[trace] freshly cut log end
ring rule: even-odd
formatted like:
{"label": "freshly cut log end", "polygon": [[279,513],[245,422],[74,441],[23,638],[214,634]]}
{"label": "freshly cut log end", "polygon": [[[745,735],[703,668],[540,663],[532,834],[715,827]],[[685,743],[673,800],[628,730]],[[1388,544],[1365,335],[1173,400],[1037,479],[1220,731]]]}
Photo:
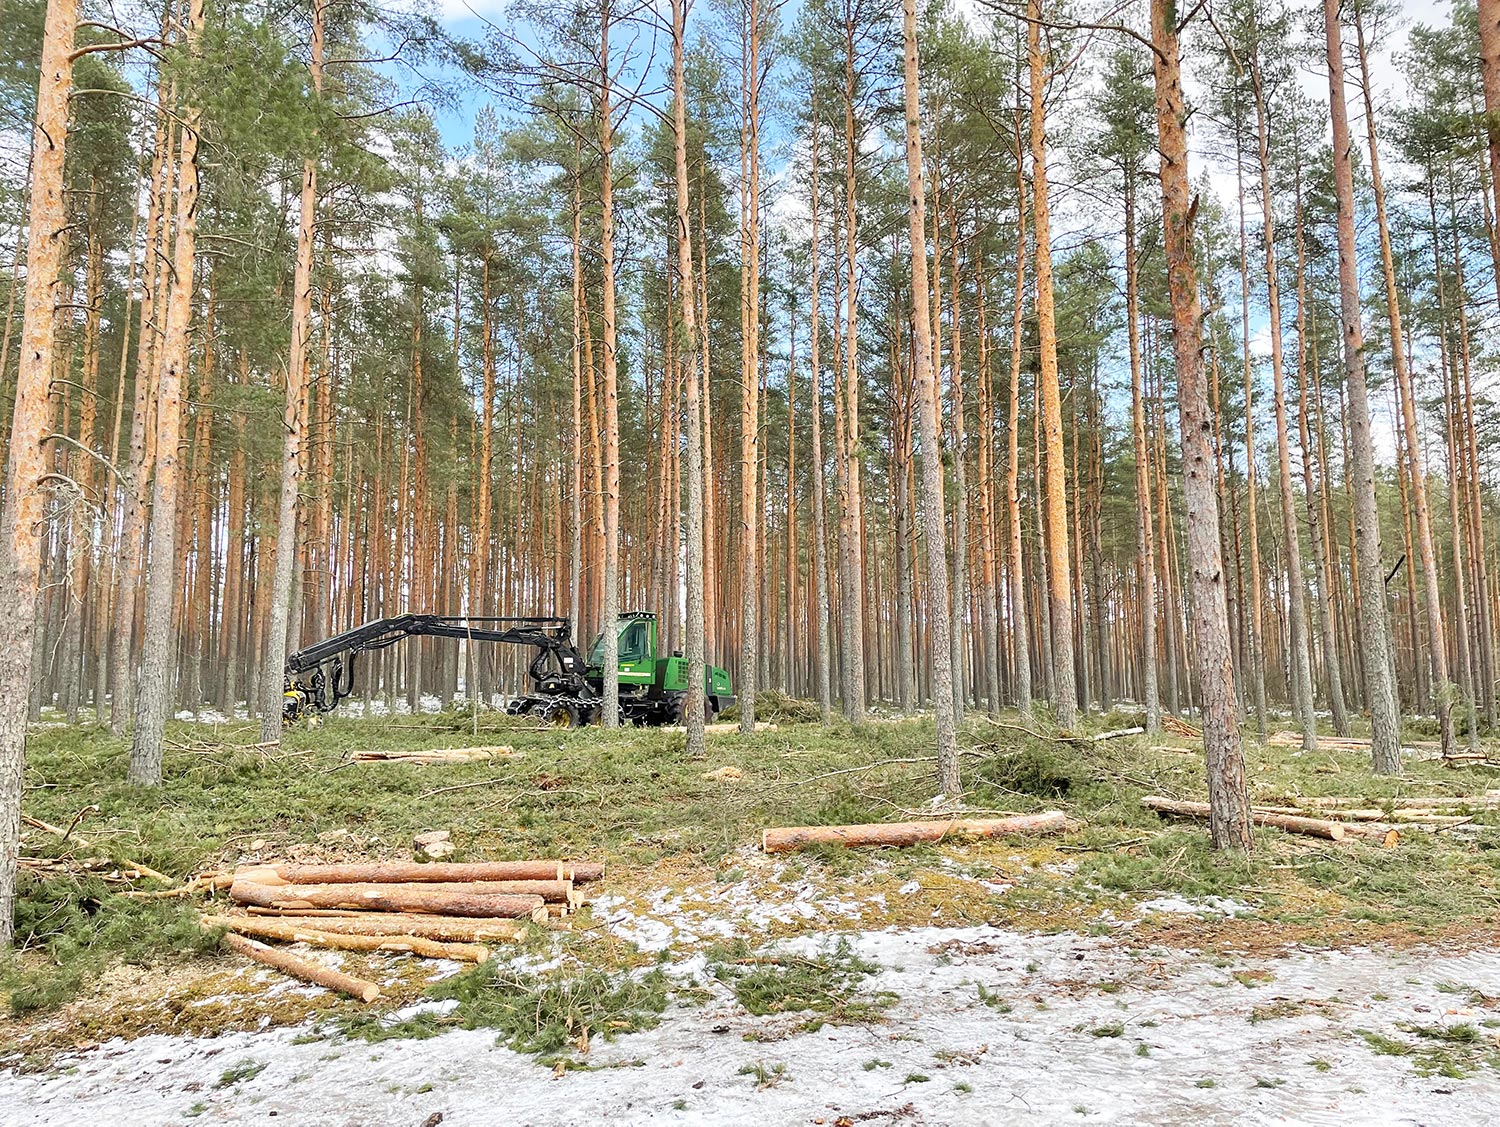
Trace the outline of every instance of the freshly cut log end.
{"label": "freshly cut log end", "polygon": [[848,847],[899,846],[957,838],[992,838],[1011,834],[1064,832],[1070,824],[1067,816],[1058,810],[1044,813],[995,819],[942,819],[896,823],[856,824],[852,825],[769,828],[763,831],[762,847],[765,852],[786,852],[817,844],[836,844]]}
{"label": "freshly cut log end", "polygon": [[380,989],[377,984],[342,973],[298,957],[290,953],[231,932],[224,937],[225,944],[235,951],[255,961],[279,970],[295,978],[338,991],[367,1003],[379,999]]}

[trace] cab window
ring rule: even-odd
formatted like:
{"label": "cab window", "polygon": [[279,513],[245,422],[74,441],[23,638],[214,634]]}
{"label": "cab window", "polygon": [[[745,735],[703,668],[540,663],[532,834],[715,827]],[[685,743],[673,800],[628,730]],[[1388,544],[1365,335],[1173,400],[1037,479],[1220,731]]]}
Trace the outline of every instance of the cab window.
{"label": "cab window", "polygon": [[643,620],[637,620],[630,623],[621,635],[619,645],[619,659],[621,663],[636,662],[643,660],[650,656],[648,652],[650,630],[649,623]]}

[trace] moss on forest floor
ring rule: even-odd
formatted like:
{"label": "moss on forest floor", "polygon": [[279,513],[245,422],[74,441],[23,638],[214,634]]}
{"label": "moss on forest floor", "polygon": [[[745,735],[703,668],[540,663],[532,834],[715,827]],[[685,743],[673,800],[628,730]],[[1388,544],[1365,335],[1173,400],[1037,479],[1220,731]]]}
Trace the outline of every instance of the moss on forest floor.
{"label": "moss on forest floor", "polygon": [[[413,834],[438,827],[452,832],[457,860],[555,856],[604,860],[610,866],[599,904],[575,917],[572,930],[541,932],[501,957],[539,966],[538,995],[586,975],[634,973],[733,942],[763,945],[788,938],[884,927],[997,925],[1026,931],[1124,932],[1132,942],[1258,952],[1293,943],[1477,941],[1500,921],[1500,812],[1478,809],[1462,834],[1406,832],[1395,850],[1256,830],[1257,851],[1247,859],[1214,855],[1202,824],[1163,819],[1139,806],[1144,793],[1202,797],[1202,759],[1178,739],[1133,737],[1088,744],[1064,744],[975,718],[963,727],[965,804],[975,811],[1067,810],[1081,825],[1067,836],[869,851],[820,850],[768,858],[756,848],[763,826],[905,819],[928,803],[935,789],[931,721],[822,726],[788,720],[752,736],[715,734],[704,759],[687,759],[680,731],[542,731],[508,719],[449,714],[332,720],[316,731],[294,730],[275,756],[253,751],[258,729],[247,722],[170,724],[164,786],[147,790],[124,781],[129,747],[100,728],[41,727],[29,741],[24,812],[64,827],[90,805],[69,843],[28,830],[28,855],[100,856],[143,863],[179,879],[208,868],[273,858],[312,860],[408,857]],[[203,1032],[359,1012],[358,1004],[301,989],[209,953],[217,941],[197,928],[198,903],[123,898],[97,878],[22,876],[17,953],[0,961],[0,1048],[36,1054],[141,1031]],[[1405,795],[1479,796],[1500,784],[1496,768],[1410,762],[1399,780],[1372,776],[1366,755],[1247,743],[1248,778],[1256,801],[1325,795],[1357,798],[1373,808]],[[356,748],[430,748],[509,743],[520,756],[480,764],[345,763],[343,753]],[[432,988],[433,964],[387,956],[348,957],[344,964],[387,984],[381,1007],[405,1005]],[[1130,725],[1136,717],[1115,713],[1089,722],[1093,732]],[[1139,905],[1166,896],[1175,910],[1143,911]]]}

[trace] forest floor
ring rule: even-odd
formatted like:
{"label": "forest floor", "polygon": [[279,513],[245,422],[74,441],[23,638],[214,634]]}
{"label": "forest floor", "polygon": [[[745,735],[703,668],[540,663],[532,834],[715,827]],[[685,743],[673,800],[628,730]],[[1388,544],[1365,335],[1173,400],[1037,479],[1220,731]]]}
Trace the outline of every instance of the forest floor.
{"label": "forest floor", "polygon": [[[164,786],[149,791],[124,782],[127,748],[98,729],[43,727],[30,742],[25,813],[63,827],[89,806],[69,844],[29,831],[28,854],[103,854],[180,876],[230,863],[408,857],[415,832],[449,829],[463,860],[549,855],[606,861],[607,880],[567,930],[541,929],[477,969],[382,955],[318,955],[382,983],[383,999],[365,1007],[221,954],[196,925],[201,904],[121,898],[95,879],[24,878],[18,919],[23,951],[0,965],[0,1123],[129,1122],[245,1121],[276,1113],[291,1123],[488,1122],[500,1098],[516,1122],[992,1122],[997,1117],[1163,1123],[1277,1118],[1300,1122],[1488,1122],[1500,1085],[1500,811],[1483,810],[1454,832],[1406,832],[1393,850],[1258,830],[1252,857],[1228,861],[1209,852],[1204,824],[1165,820],[1139,806],[1144,793],[1202,798],[1202,765],[1185,740],[1129,738],[1074,745],[975,717],[962,728],[966,806],[977,811],[1068,810],[1080,827],[1061,837],[768,856],[757,848],[763,826],[893,820],[926,806],[933,792],[931,719],[826,728],[785,718],[756,735],[714,734],[705,760],[686,759],[680,731],[558,732],[447,713],[334,721],[266,755],[246,722],[172,724]],[[1314,752],[1246,742],[1255,799],[1343,795],[1377,808],[1400,796],[1480,796],[1500,783],[1500,768],[1410,761],[1402,779],[1376,779],[1358,752]],[[344,761],[350,749],[500,744],[520,754],[488,763],[422,766]],[[1089,722],[1096,733],[1132,722],[1119,713]]]}

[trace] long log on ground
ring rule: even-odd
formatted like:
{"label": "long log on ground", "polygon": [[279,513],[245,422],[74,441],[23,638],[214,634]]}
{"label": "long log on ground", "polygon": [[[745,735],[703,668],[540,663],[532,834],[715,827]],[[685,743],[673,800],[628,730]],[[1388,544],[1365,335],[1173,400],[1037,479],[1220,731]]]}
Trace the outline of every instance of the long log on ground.
{"label": "long log on ground", "polygon": [[224,935],[224,942],[234,951],[263,964],[279,970],[293,977],[344,993],[367,1003],[376,1000],[381,994],[377,984],[348,975],[300,958],[287,952],[234,933]]}
{"label": "long log on ground", "polygon": [[770,828],[763,831],[762,845],[765,852],[786,852],[817,844],[836,844],[852,847],[875,846],[898,846],[968,837],[989,838],[1011,834],[1061,832],[1069,826],[1067,816],[1058,810],[1044,813],[995,819],[941,819],[895,823]]}
{"label": "long log on ground", "polygon": [[402,762],[408,761],[431,762],[476,762],[518,757],[514,749],[508,745],[490,747],[437,749],[363,749],[350,752],[346,758],[355,761],[379,761]]}
{"label": "long log on ground", "polygon": [[[502,881],[438,882],[339,882],[268,884],[263,886],[278,889],[285,898],[301,898],[306,890],[317,896],[330,895],[332,890],[340,890],[350,898],[393,892],[419,893],[449,893],[494,896],[536,896],[547,902],[574,906],[582,902],[582,896],[574,891],[573,882],[568,880],[506,880]],[[250,883],[263,884],[250,877],[240,877]]]}
{"label": "long log on ground", "polygon": [[1475,809],[1500,808],[1500,790],[1490,790],[1481,795],[1433,796],[1412,796],[1382,799],[1331,796],[1325,797],[1298,797],[1288,800],[1299,806],[1321,809],[1336,810],[1347,808],[1368,808],[1377,804],[1387,805],[1396,810],[1450,809],[1456,807],[1467,807]]}
{"label": "long log on ground", "polygon": [[[1342,841],[1352,828],[1336,822],[1294,815],[1279,814],[1261,809],[1252,808],[1250,815],[1251,821],[1257,824],[1271,826],[1285,831],[1324,838],[1335,841]],[[1175,800],[1159,796],[1147,796],[1140,799],[1143,805],[1158,812],[1190,817],[1209,818],[1210,806],[1205,802]]]}
{"label": "long log on ground", "polygon": [[280,923],[331,934],[348,935],[385,936],[393,933],[447,942],[482,943],[513,941],[524,937],[527,925],[523,921],[510,919],[486,919],[437,915],[355,912],[340,916],[306,911],[294,913],[267,909],[249,908],[254,915],[215,917],[230,920],[246,919]]}
{"label": "long log on ground", "polygon": [[205,927],[223,926],[232,932],[264,939],[275,939],[340,950],[370,951],[414,954],[422,957],[479,963],[486,961],[490,952],[482,946],[469,943],[447,942],[396,932],[377,934],[342,934],[317,927],[304,926],[290,920],[249,917],[205,916],[202,921]]}
{"label": "long log on ground", "polygon": [[314,885],[270,886],[237,879],[230,889],[231,898],[242,904],[281,908],[341,908],[385,912],[429,913],[482,918],[546,918],[545,902],[540,896],[483,894],[461,891],[433,890],[416,886],[370,885]]}
{"label": "long log on ground", "polygon": [[604,865],[597,863],[545,860],[458,863],[452,862],[385,862],[317,865],[271,864],[247,867],[236,871],[235,879],[248,879],[263,884],[409,883],[431,883],[520,880],[573,881],[576,885],[598,881],[604,876]]}

